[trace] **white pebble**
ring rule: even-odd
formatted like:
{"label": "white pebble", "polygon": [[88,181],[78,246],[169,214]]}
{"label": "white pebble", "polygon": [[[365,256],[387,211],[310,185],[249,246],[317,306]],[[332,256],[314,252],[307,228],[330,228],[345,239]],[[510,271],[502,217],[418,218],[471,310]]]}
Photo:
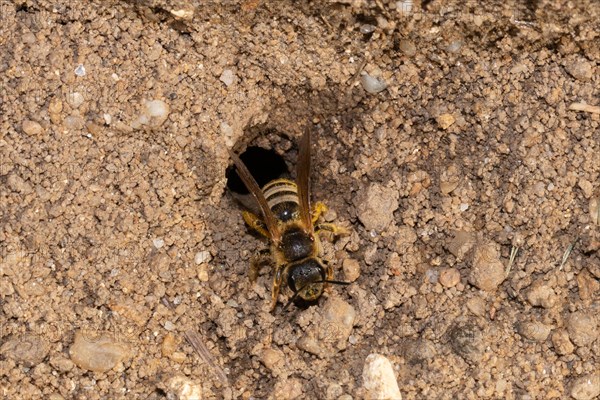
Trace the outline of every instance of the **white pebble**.
{"label": "white pebble", "polygon": [[78,108],[84,102],[84,98],[82,94],[78,92],[72,92],[67,95],[67,101],[71,107],[76,108]]}
{"label": "white pebble", "polygon": [[364,24],[360,26],[360,32],[364,34],[368,34],[374,32],[375,28],[375,26],[370,24]]}
{"label": "white pebble", "polygon": [[371,94],[375,94],[381,92],[387,88],[387,83],[380,78],[371,76],[367,74],[361,75],[361,83],[366,91]]}
{"label": "white pebble", "polygon": [[230,69],[225,69],[222,73],[219,79],[222,82],[227,86],[228,86],[232,85],[235,81],[235,76],[232,70]]}
{"label": "white pebble", "polygon": [[164,328],[168,331],[171,331],[175,329],[175,325],[170,321],[166,320],[164,324]]}
{"label": "white pebble", "polygon": [[469,204],[465,203],[461,203],[460,206],[460,211],[463,212],[467,210],[468,210],[469,206]]}
{"label": "white pebble", "polygon": [[104,112],[103,117],[106,125],[110,125],[112,121],[112,116],[109,114]]}
{"label": "white pebble", "polygon": [[194,260],[197,265],[207,262],[211,262],[209,261],[213,258],[212,257],[209,251],[204,250],[196,253]]}
{"label": "white pebble", "polygon": [[365,398],[383,400],[401,400],[402,398],[395,376],[391,362],[385,356],[378,354],[371,354],[366,358],[363,370],[363,386],[367,393]]}
{"label": "white pebble", "polygon": [[168,105],[164,101],[160,100],[153,100],[151,101],[147,101],[145,105],[149,116],[158,118],[165,117],[165,119],[169,109]]}
{"label": "white pebble", "polygon": [[77,76],[82,76],[86,75],[86,70],[83,64],[79,64],[74,71]]}
{"label": "white pebble", "polygon": [[156,249],[159,249],[164,246],[164,240],[160,238],[155,238],[157,239],[153,239],[153,244]]}

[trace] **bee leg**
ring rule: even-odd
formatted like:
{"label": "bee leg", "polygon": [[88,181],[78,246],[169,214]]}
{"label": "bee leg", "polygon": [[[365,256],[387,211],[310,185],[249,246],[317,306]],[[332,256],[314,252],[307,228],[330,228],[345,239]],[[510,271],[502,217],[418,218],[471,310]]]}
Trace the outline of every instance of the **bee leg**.
{"label": "bee leg", "polygon": [[312,214],[312,223],[315,224],[319,217],[328,210],[327,206],[324,203],[320,202],[316,202],[314,205]]}
{"label": "bee leg", "polygon": [[315,226],[315,231],[318,235],[325,231],[330,232],[335,236],[347,235],[349,232],[348,230],[342,227],[329,223],[322,223],[324,224],[319,224]]}
{"label": "bee leg", "polygon": [[334,270],[332,265],[328,262],[324,260],[323,260],[326,267],[326,280],[333,280],[334,274]]}
{"label": "bee leg", "polygon": [[272,291],[272,295],[271,312],[275,309],[277,302],[278,297],[283,276],[283,271],[284,269],[282,265],[278,265],[276,268],[274,275]]}
{"label": "bee leg", "polygon": [[266,229],[265,225],[261,219],[252,213],[243,210],[242,215],[244,220],[248,226],[265,237],[270,239],[270,236]]}
{"label": "bee leg", "polygon": [[260,268],[263,265],[271,262],[270,249],[263,249],[259,251],[252,257],[250,265],[249,276],[251,283],[255,283],[257,279],[259,274]]}

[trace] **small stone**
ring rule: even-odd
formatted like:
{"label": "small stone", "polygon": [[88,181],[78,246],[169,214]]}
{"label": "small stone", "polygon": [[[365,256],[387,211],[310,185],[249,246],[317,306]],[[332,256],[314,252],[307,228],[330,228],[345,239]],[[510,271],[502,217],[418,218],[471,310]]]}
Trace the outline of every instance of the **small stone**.
{"label": "small stone", "polygon": [[168,391],[167,398],[175,398],[179,400],[197,400],[205,398],[201,384],[197,384],[185,376],[183,375],[177,375],[172,377],[168,380],[167,385]]}
{"label": "small stone", "polygon": [[172,360],[178,363],[184,363],[187,358],[186,354],[182,352],[174,352],[168,357]]}
{"label": "small stone", "polygon": [[413,57],[416,53],[416,47],[412,41],[405,39],[399,41],[399,48],[402,53],[409,57]]}
{"label": "small stone", "polygon": [[52,367],[60,372],[67,372],[74,368],[74,363],[69,359],[63,357],[59,357],[57,358],[52,358],[49,362]]}
{"label": "small stone", "polygon": [[486,311],[486,307],[485,302],[482,298],[478,297],[475,297],[468,300],[467,299],[466,305],[469,310],[475,315],[478,316],[482,316],[484,315]]}
{"label": "small stone", "polygon": [[461,278],[460,273],[456,268],[445,268],[440,271],[439,278],[439,283],[448,288],[456,286],[459,283]]}
{"label": "small stone", "polygon": [[592,276],[590,272],[587,269],[583,269],[577,276],[578,291],[580,299],[585,302],[591,301],[594,298],[595,294],[600,293],[600,282]]}
{"label": "small stone", "polygon": [[285,354],[281,350],[273,348],[267,348],[262,351],[260,358],[261,362],[269,369],[274,376],[279,376],[286,364],[285,361]]}
{"label": "small stone", "polygon": [[336,297],[330,297],[324,305],[320,314],[315,321],[297,343],[298,348],[318,356],[322,358],[332,356],[335,352],[343,350],[348,346],[348,339],[352,331],[356,315],[355,309],[348,303]]}
{"label": "small stone", "polygon": [[40,135],[43,131],[42,127],[38,122],[30,120],[24,120],[22,123],[22,130],[25,134],[29,135],[34,136]]}
{"label": "small stone", "polygon": [[167,103],[161,100],[153,100],[149,101],[145,101],[143,109],[141,113],[136,120],[131,123],[133,129],[139,129],[141,126],[146,125],[153,127],[158,127],[162,125],[167,119],[169,115],[170,109]]}
{"label": "small stone", "polygon": [[209,279],[208,268],[208,264],[204,263],[202,263],[199,267],[197,275],[199,280],[202,282],[207,282]]}
{"label": "small stone", "polygon": [[519,334],[524,337],[530,340],[541,342],[545,341],[551,333],[551,327],[537,321],[530,322],[524,322],[518,325],[518,330]]}
{"label": "small stone", "polygon": [[71,130],[81,130],[85,126],[85,122],[81,116],[77,115],[69,115],[64,119],[64,123],[65,127]]}
{"label": "small stone", "polygon": [[86,70],[83,64],[79,64],[74,71],[75,75],[81,77],[86,75]]}
{"label": "small stone", "polygon": [[540,306],[544,308],[551,308],[558,302],[557,296],[553,289],[546,282],[542,280],[538,280],[531,285],[526,295],[527,299],[532,306]]}
{"label": "small stone", "polygon": [[77,108],[83,104],[84,100],[84,98],[82,94],[78,92],[72,92],[67,95],[67,103],[73,108]]}
{"label": "small stone", "polygon": [[219,79],[222,82],[228,87],[232,85],[235,81],[236,77],[231,69],[225,69],[222,73]]}
{"label": "small stone", "polygon": [[504,266],[500,260],[500,256],[497,247],[495,243],[488,243],[475,246],[470,262],[471,266],[471,271],[469,277],[469,282],[473,285],[482,290],[490,292],[496,290],[500,284],[504,281],[505,275]]}
{"label": "small stone", "polygon": [[566,355],[571,354],[574,350],[574,346],[571,342],[569,338],[568,332],[564,329],[560,329],[555,331],[554,331],[551,337],[552,342],[555,350],[557,354],[562,355]]}
{"label": "small stone", "polygon": [[470,232],[462,231],[457,231],[452,239],[446,244],[446,248],[459,260],[463,259],[468,252],[472,249],[476,242],[476,239],[474,234]]}
{"label": "small stone", "polygon": [[598,399],[600,395],[600,373],[596,372],[597,373],[585,375],[575,379],[571,387],[571,395],[574,399],[579,400],[589,400]]}
{"label": "small stone", "polygon": [[593,66],[589,61],[582,57],[577,57],[566,64],[566,71],[576,79],[583,81],[588,81],[592,79],[593,73]]}
{"label": "small stone", "polygon": [[48,111],[50,118],[51,122],[55,124],[59,124],[61,121],[61,113],[63,109],[63,105],[61,100],[57,97],[54,97],[50,102],[48,107]]}
{"label": "small stone", "polygon": [[385,356],[378,354],[371,354],[366,358],[362,374],[363,386],[366,392],[365,398],[383,400],[401,400],[402,398],[391,362]]}
{"label": "small stone", "polygon": [[14,336],[4,343],[0,348],[0,352],[4,357],[9,358],[26,367],[31,368],[41,363],[49,353],[49,345],[46,340],[38,336],[25,334],[21,336]]}
{"label": "small stone", "polygon": [[387,88],[387,83],[382,79],[377,77],[371,76],[365,73],[361,77],[361,83],[363,87],[368,93],[373,94],[379,93]]}
{"label": "small stone", "polygon": [[598,336],[598,327],[596,317],[593,313],[584,311],[578,311],[573,313],[568,317],[567,324],[567,330],[572,341],[578,346],[586,346],[592,343]]}
{"label": "small stone", "polygon": [[578,185],[582,190],[585,198],[588,199],[592,196],[594,191],[593,184],[589,181],[584,178],[580,178],[578,184]]}
{"label": "small stone", "polygon": [[353,282],[357,280],[360,275],[360,264],[356,259],[347,258],[343,260],[342,267],[344,273],[345,281],[349,282]]}
{"label": "small stone", "polygon": [[296,378],[290,378],[282,377],[277,382],[274,387],[273,399],[288,399],[290,400],[301,399],[303,398],[302,382]]}
{"label": "small stone", "polygon": [[177,348],[178,344],[178,341],[173,333],[169,332],[165,335],[161,347],[161,352],[164,357],[169,357],[174,353]]}
{"label": "small stone", "polygon": [[441,172],[440,179],[440,190],[443,195],[447,195],[454,191],[458,186],[461,180],[460,172],[458,168],[455,164],[451,164]]}
{"label": "small stone", "polygon": [[591,198],[588,205],[589,211],[590,216],[592,221],[595,225],[600,225],[600,197],[594,197],[592,198]]}
{"label": "small stone", "polygon": [[114,341],[114,335],[106,334],[95,337],[88,337],[81,331],[77,331],[75,335],[75,340],[69,351],[71,359],[77,366],[83,369],[95,372],[106,372],[112,369],[125,359],[130,356],[130,349],[128,345]]}
{"label": "small stone", "polygon": [[359,27],[361,34],[369,34],[375,31],[376,27],[374,25],[368,24],[364,24]]}
{"label": "small stone", "polygon": [[195,253],[194,262],[198,265],[209,262],[212,260],[212,256],[209,251],[206,250]]}
{"label": "small stone", "polygon": [[446,113],[441,115],[436,118],[436,120],[439,126],[444,130],[448,129],[450,126],[454,124],[455,120],[454,116],[450,114]]}
{"label": "small stone", "polygon": [[384,231],[394,219],[393,213],[398,207],[399,194],[397,190],[374,183],[367,188],[360,191],[356,198],[356,202],[358,218],[368,231],[373,230],[377,232]]}
{"label": "small stone", "polygon": [[159,249],[163,247],[165,242],[164,241],[162,238],[156,238],[154,239],[153,240],[153,246],[157,249]]}

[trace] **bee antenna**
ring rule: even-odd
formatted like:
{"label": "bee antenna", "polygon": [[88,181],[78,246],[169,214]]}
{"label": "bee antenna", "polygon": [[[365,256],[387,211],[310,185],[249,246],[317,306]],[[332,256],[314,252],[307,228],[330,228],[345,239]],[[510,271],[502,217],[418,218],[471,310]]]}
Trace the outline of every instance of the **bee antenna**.
{"label": "bee antenna", "polygon": [[288,301],[282,310],[283,311],[284,311],[296,300],[299,295],[300,291],[304,289],[307,285],[306,285],[301,288],[301,289],[294,293],[294,294]]}
{"label": "bee antenna", "polygon": [[340,281],[330,280],[322,280],[324,281],[319,281],[318,283],[320,282],[334,284],[347,286],[348,284],[349,286],[351,282]]}

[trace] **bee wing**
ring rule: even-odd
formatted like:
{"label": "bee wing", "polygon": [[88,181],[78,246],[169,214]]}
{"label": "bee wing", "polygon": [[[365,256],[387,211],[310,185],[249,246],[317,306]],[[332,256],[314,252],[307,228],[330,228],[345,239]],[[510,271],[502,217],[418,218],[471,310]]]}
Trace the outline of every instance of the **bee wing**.
{"label": "bee wing", "polygon": [[258,184],[248,169],[243,162],[233,151],[229,150],[229,154],[237,168],[238,175],[244,183],[247,188],[256,200],[260,207],[265,224],[273,242],[278,244],[281,238],[281,234],[278,227],[276,218],[273,214],[263,193]]}
{"label": "bee wing", "polygon": [[304,225],[309,231],[308,233],[313,233],[313,227],[310,209],[310,168],[311,158],[310,154],[311,140],[311,128],[307,127],[301,139],[300,144],[297,166],[296,182],[298,190],[299,206],[300,218]]}

